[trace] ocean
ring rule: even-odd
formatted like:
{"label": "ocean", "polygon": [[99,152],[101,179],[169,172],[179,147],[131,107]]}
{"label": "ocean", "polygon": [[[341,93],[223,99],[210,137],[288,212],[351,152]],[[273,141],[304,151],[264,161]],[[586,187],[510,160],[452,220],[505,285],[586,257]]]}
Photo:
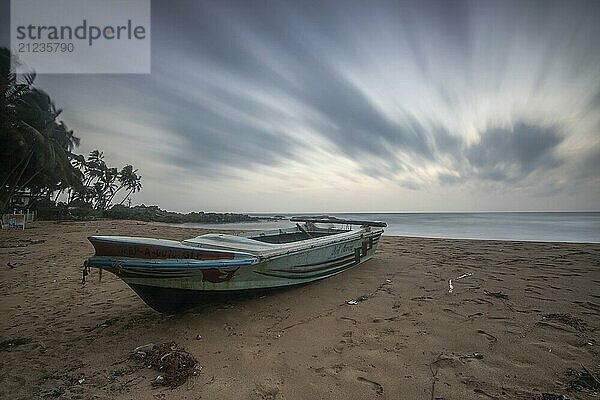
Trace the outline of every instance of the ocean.
{"label": "ocean", "polygon": [[[600,243],[600,212],[472,212],[468,213],[328,213],[339,218],[386,221],[388,225],[384,234],[391,236],[499,240]],[[260,222],[224,224],[183,224],[178,226],[239,230],[257,230],[283,228],[295,225],[287,220],[269,220]],[[266,216],[283,215],[279,214],[250,214],[256,216]],[[296,214],[284,214],[289,217]]]}

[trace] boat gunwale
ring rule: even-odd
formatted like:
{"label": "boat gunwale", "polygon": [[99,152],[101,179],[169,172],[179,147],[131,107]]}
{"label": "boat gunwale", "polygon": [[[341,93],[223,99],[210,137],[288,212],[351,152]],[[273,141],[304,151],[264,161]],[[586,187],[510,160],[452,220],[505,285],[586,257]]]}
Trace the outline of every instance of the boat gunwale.
{"label": "boat gunwale", "polygon": [[[116,256],[93,256],[88,259],[88,262],[91,267],[107,269],[108,265],[97,265],[96,262],[103,263],[121,264],[123,268],[142,266],[146,266],[159,268],[172,264],[181,264],[181,268],[208,268],[234,266],[247,267],[276,259],[314,250],[317,247],[323,247],[359,239],[364,237],[364,233],[359,230],[353,231],[361,235],[351,236],[347,235],[343,238],[333,241],[322,243],[318,246],[314,243],[310,246],[297,246],[284,252],[263,256],[235,251],[234,254],[247,257],[234,259],[226,263],[218,260],[206,260],[206,261],[191,259],[168,258],[160,259],[145,259],[132,257]],[[370,237],[382,236],[383,230],[367,232],[373,234]],[[208,248],[192,247],[193,249],[209,251],[213,251],[213,248]],[[135,264],[130,266],[122,265],[124,261],[127,265],[128,263]],[[233,251],[227,251],[228,254]]]}
{"label": "boat gunwale", "polygon": [[152,260],[137,258],[129,258],[121,257],[117,258],[110,256],[94,256],[90,258],[92,262],[88,264],[92,267],[105,269],[114,267],[116,265],[123,268],[142,268],[140,267],[180,269],[224,268],[250,266],[260,262],[256,257],[227,260],[209,260],[203,261],[191,259],[158,259]]}
{"label": "boat gunwale", "polygon": [[[261,257],[261,261],[265,260],[271,260],[301,252],[314,250],[315,246],[311,246],[309,247],[299,248],[295,251],[289,251],[285,253],[270,255],[266,257]],[[323,247],[330,244],[338,244],[344,242],[350,241],[363,238],[365,231],[358,236],[354,237],[346,237],[342,240],[332,241],[331,243],[327,243],[318,247]],[[375,233],[371,236],[377,236],[377,232],[373,232]],[[351,232],[359,232],[358,230]],[[383,230],[380,231],[383,233]],[[370,233],[372,232],[367,232]]]}
{"label": "boat gunwale", "polygon": [[[93,245],[93,241],[108,243],[139,245],[150,245],[159,247],[174,248],[185,248],[191,250],[197,250],[199,247],[184,244],[185,241],[179,241],[168,239],[150,238],[146,237],[126,236],[93,235],[88,237],[88,239]],[[220,249],[209,249],[212,251],[222,253],[230,253],[232,252]]]}
{"label": "boat gunwale", "polygon": [[[363,237],[366,232],[376,237],[379,232],[383,233],[384,229],[374,230],[368,230],[364,227],[360,229],[346,231],[331,235],[294,242],[278,244],[259,242],[267,245],[272,248],[254,251],[245,249],[245,252],[253,256],[257,256],[262,260],[269,260],[307,250],[311,250],[317,247],[322,247],[331,244],[335,244],[347,241],[358,239]],[[231,252],[239,252],[233,247],[226,248],[222,247],[215,247],[214,249],[224,250]],[[197,248],[209,251],[213,250],[213,247],[199,247],[203,244],[199,242]],[[224,235],[231,237],[238,237],[237,235]],[[225,234],[214,234],[217,235],[223,235]],[[202,236],[196,237],[201,238]]]}

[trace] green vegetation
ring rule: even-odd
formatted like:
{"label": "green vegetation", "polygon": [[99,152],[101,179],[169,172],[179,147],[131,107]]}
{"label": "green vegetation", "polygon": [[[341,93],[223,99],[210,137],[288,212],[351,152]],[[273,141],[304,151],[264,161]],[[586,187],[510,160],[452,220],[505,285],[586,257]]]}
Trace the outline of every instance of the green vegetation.
{"label": "green vegetation", "polygon": [[84,178],[81,185],[71,188],[67,203],[82,205],[97,210],[106,210],[111,206],[118,192],[125,188],[126,194],[119,204],[123,204],[132,194],[141,190],[141,178],[134,169],[132,165],[127,165],[119,171],[113,167],[109,167],[105,164],[103,153],[97,150],[93,150],[89,155],[87,161],[82,155],[75,155],[73,159],[72,163],[78,167],[82,173]]}
{"label": "green vegetation", "polygon": [[34,86],[36,75],[32,73],[18,76],[11,71],[11,55],[8,49],[0,47],[0,215],[8,211],[23,209],[37,210],[39,219],[83,219],[106,218],[177,223],[213,223],[251,221],[259,219],[242,214],[193,213],[183,214],[165,211],[156,206],[142,206],[130,207],[131,195],[142,190],[141,177],[132,165],[126,165],[120,169],[106,165],[102,151],[94,150],[86,157],[73,151],[81,142],[63,121],[59,120],[62,110],[56,107],[48,94]]}
{"label": "green vegetation", "polygon": [[132,207],[126,207],[122,205],[114,205],[111,209],[104,211],[103,216],[107,218],[116,219],[125,219],[143,221],[148,221],[170,223],[223,223],[244,222],[256,221],[268,218],[260,218],[249,216],[245,214],[227,213],[216,213],[194,212],[184,214],[162,210],[157,206],[147,206],[143,205]]}
{"label": "green vegetation", "polygon": [[[129,200],[131,195],[142,188],[141,177],[131,164],[119,169],[107,166],[103,153],[97,150],[92,151],[87,158],[72,151],[81,143],[79,139],[59,118],[62,110],[56,107],[48,94],[34,86],[36,75],[32,73],[18,76],[11,71],[11,55],[8,49],[0,47],[0,214],[9,210],[23,208],[34,209],[60,205],[64,207],[76,207],[99,211],[103,211],[111,207],[120,192],[125,193],[118,204],[122,204]],[[27,202],[21,203],[15,200],[25,198]]]}

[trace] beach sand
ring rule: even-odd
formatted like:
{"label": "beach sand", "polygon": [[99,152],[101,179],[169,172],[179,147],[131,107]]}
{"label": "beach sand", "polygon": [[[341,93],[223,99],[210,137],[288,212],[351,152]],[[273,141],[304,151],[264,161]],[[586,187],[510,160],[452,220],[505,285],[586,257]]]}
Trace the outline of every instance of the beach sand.
{"label": "beach sand", "polygon": [[[149,308],[118,278],[105,272],[100,283],[97,270],[81,285],[82,263],[94,251],[86,238],[90,234],[127,235],[182,239],[204,233],[200,230],[131,221],[99,221],[91,222],[37,222],[25,231],[0,231],[0,334],[2,363],[0,369],[0,399],[56,398],[73,399],[502,399],[543,399],[542,393],[563,394],[572,399],[596,398],[591,390],[577,390],[570,382],[585,367],[597,375],[600,371],[600,245],[383,237],[373,261],[320,282],[268,295],[212,303],[203,308],[172,316],[162,315]],[[128,355],[138,345],[175,341],[194,355],[202,368],[196,377],[176,389],[151,386],[158,371],[139,367]],[[571,318],[548,318],[546,314],[568,314]],[[346,304],[349,299],[360,299],[356,305]],[[453,279],[453,293],[449,293],[449,279]]]}

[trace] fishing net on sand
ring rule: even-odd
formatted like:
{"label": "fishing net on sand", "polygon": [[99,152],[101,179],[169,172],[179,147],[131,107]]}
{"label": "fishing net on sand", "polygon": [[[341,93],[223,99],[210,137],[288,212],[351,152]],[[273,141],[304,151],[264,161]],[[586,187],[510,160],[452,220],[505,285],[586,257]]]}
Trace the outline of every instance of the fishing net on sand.
{"label": "fishing net on sand", "polygon": [[168,342],[154,345],[151,350],[146,353],[145,358],[146,365],[162,372],[153,382],[153,384],[174,387],[178,386],[186,382],[189,377],[195,375],[198,364],[194,356],[183,349],[174,342]]}

